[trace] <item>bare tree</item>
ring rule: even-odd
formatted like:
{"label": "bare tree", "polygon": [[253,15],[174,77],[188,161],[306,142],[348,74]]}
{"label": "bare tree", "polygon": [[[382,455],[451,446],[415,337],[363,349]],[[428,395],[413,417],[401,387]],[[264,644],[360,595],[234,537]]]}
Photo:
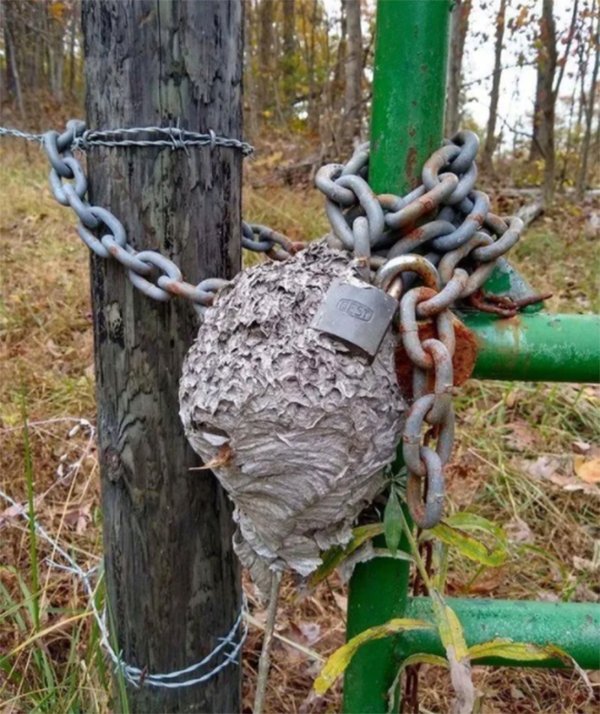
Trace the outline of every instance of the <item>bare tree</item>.
{"label": "bare tree", "polygon": [[[537,77],[532,140],[530,152],[530,159],[544,158],[544,171],[543,194],[545,203],[550,205],[554,196],[555,170],[555,112],[556,102],[564,74],[567,59],[574,33],[577,15],[578,0],[574,1],[570,26],[565,45],[565,53],[559,62],[557,48],[557,36],[553,8],[553,0],[543,0],[538,43]],[[555,74],[559,66],[558,76]]]}
{"label": "bare tree", "polygon": [[502,72],[501,59],[505,25],[506,5],[506,0],[500,0],[500,5],[496,19],[496,39],[495,44],[494,67],[489,114],[487,125],[486,137],[482,159],[482,164],[483,168],[489,171],[492,167],[492,157],[496,144],[495,132],[498,106],[500,85]]}
{"label": "bare tree", "polygon": [[594,47],[594,63],[590,87],[585,108],[585,131],[581,151],[581,158],[576,185],[576,195],[578,200],[582,200],[585,189],[588,170],[588,159],[590,150],[592,131],[592,123],[594,111],[600,59],[600,16],[596,17],[596,1],[594,0],[592,7],[592,18],[591,23],[596,18],[596,30],[591,33],[593,38],[592,40]]}
{"label": "bare tree", "polygon": [[447,98],[446,107],[445,132],[447,136],[452,136],[459,129],[460,115],[460,98],[462,83],[462,65],[466,35],[468,30],[469,18],[472,6],[471,0],[457,0],[452,13],[451,26],[450,52],[449,57]]}
{"label": "bare tree", "polygon": [[273,34],[274,10],[274,4],[273,0],[261,0],[258,7],[259,29],[258,59],[259,63],[259,73],[257,89],[259,103],[261,110],[270,109],[273,102],[273,79],[272,75],[273,61],[273,47],[274,43]]}
{"label": "bare tree", "polygon": [[355,140],[359,140],[361,132],[361,90],[363,70],[363,56],[361,22],[361,13],[360,0],[342,0],[342,10],[345,20],[346,34],[345,78],[343,124],[343,142],[346,149],[351,148]]}

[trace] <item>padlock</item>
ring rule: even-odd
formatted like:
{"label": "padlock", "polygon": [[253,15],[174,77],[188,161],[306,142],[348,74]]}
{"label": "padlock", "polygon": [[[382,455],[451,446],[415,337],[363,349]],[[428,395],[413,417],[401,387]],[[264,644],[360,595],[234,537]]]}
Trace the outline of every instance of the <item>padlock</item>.
{"label": "padlock", "polygon": [[397,300],[381,289],[366,283],[349,283],[342,280],[336,280],[331,285],[311,324],[312,328],[341,342],[351,349],[356,349],[374,358],[391,323],[398,306]]}

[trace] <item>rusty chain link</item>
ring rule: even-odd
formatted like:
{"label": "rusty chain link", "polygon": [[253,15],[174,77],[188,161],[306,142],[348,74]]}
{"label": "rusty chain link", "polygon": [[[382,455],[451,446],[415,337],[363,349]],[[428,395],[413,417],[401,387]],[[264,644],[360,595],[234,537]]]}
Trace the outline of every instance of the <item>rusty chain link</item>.
{"label": "rusty chain link", "polygon": [[[367,182],[369,144],[362,144],[346,164],[328,164],[318,171],[314,182],[326,198],[326,210],[333,232],[326,238],[330,246],[353,252],[360,276],[385,290],[399,300],[399,336],[405,351],[413,365],[413,397],[403,433],[403,455],[408,471],[406,498],[413,520],[420,528],[431,528],[439,522],[443,513],[444,485],[443,469],[451,454],[454,437],[454,415],[452,398],[456,316],[450,310],[462,301],[506,317],[514,313],[517,306],[482,296],[481,289],[499,260],[518,240],[524,224],[515,216],[507,222],[490,212],[489,196],[475,189],[477,170],[475,160],[480,142],[473,132],[460,131],[425,161],[421,176],[422,183],[404,196],[374,193]],[[435,327],[435,338],[421,339],[420,326],[430,321]]]}

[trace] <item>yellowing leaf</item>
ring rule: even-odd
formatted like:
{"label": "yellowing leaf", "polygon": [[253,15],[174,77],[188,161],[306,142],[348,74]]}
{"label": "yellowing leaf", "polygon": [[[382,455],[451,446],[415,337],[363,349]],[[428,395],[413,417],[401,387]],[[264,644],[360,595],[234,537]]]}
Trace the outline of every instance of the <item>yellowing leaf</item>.
{"label": "yellowing leaf", "polygon": [[497,567],[503,564],[507,557],[507,551],[503,549],[488,550],[484,544],[468,535],[450,527],[443,523],[441,523],[430,530],[430,534],[437,538],[447,545],[455,548],[463,555],[473,561],[492,567]]}
{"label": "yellowing leaf", "polygon": [[406,631],[422,629],[432,629],[432,625],[424,621],[405,618],[395,618],[382,625],[369,628],[351,639],[344,645],[336,650],[328,659],[314,683],[313,688],[316,694],[320,696],[326,693],[336,680],[345,670],[358,649],[365,643],[380,639]]}
{"label": "yellowing leaf", "polygon": [[468,658],[468,651],[464,637],[462,626],[455,613],[445,602],[438,592],[432,592],[432,602],[433,610],[441,641],[446,651],[451,647],[458,661]]}
{"label": "yellowing leaf", "polygon": [[586,459],[583,456],[577,455],[574,458],[574,470],[576,475],[583,481],[589,484],[596,484],[600,483],[600,457],[590,459]]}
{"label": "yellowing leaf", "polygon": [[474,645],[469,648],[469,655],[473,660],[487,658],[500,658],[508,660],[525,662],[542,661],[555,658],[558,654],[549,648],[536,645],[530,643],[516,642],[506,639],[496,639],[483,643]]}
{"label": "yellowing leaf", "polygon": [[445,649],[450,670],[450,675],[456,699],[452,710],[458,714],[468,714],[472,712],[476,699],[474,686],[471,675],[470,659],[461,623],[455,613],[445,602],[440,594],[436,591],[432,590],[430,594],[435,618],[440,638]]}
{"label": "yellowing leaf", "polygon": [[358,527],[353,530],[353,536],[349,543],[344,547],[335,546],[322,555],[322,564],[317,570],[313,572],[309,578],[308,583],[310,587],[314,587],[328,576],[350,555],[368,540],[380,535],[384,532],[384,527],[383,523],[376,523]]}
{"label": "yellowing leaf", "polygon": [[[447,545],[455,548],[464,556],[476,562],[492,567],[497,567],[503,564],[507,557],[507,537],[505,532],[498,526],[489,520],[471,513],[458,513],[447,518],[441,523],[427,532],[425,538],[434,537]],[[494,547],[490,548],[484,543],[468,534],[473,531],[483,532],[494,539]]]}

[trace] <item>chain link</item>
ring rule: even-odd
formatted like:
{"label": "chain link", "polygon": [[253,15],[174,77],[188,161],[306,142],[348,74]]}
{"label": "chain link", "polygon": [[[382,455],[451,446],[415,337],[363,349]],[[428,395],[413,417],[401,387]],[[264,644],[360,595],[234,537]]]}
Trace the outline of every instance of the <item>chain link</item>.
{"label": "chain link", "polygon": [[[51,166],[49,178],[51,192],[58,203],[73,210],[79,220],[77,232],[88,248],[102,259],[114,259],[124,267],[132,284],[144,294],[158,301],[165,302],[175,296],[190,300],[199,315],[214,302],[215,294],[230,282],[220,278],[208,278],[195,285],[184,281],[179,267],[170,259],[155,251],[147,250],[139,252],[128,242],[124,226],[114,214],[103,207],[91,205],[86,199],[88,184],[82,165],[73,154],[74,150],[86,151],[95,146],[110,147],[149,147],[185,149],[189,146],[223,147],[239,150],[246,157],[255,151],[249,143],[217,135],[211,129],[207,135],[174,127],[145,127],[98,131],[86,130],[84,122],[70,119],[64,132],[49,131],[39,135],[0,126],[0,135],[41,142]],[[294,243],[281,234],[265,226],[242,222],[242,246],[248,250],[262,252],[272,259],[281,260],[296,252],[302,244]],[[353,162],[358,171],[364,158],[358,157]]]}
{"label": "chain link", "polygon": [[[453,381],[453,357],[456,340],[452,308],[463,300],[501,315],[514,314],[514,305],[496,303],[481,293],[481,288],[502,256],[518,241],[523,225],[519,218],[512,218],[509,224],[491,212],[488,195],[475,189],[477,170],[475,160],[479,145],[478,137],[470,131],[460,131],[425,161],[421,177],[422,183],[404,196],[389,194],[375,195],[367,183],[369,144],[360,146],[347,163],[323,166],[316,175],[315,184],[326,197],[326,211],[333,229],[328,241],[331,246],[345,249],[354,254],[362,277],[399,299],[398,335],[413,366],[413,398],[403,434],[403,453],[408,472],[406,498],[413,519],[420,528],[432,528],[442,518],[444,487],[443,469],[451,454],[454,435],[454,415],[451,397]],[[422,321],[433,322],[435,339],[421,339]],[[430,439],[437,441],[434,449],[427,444]]]}

